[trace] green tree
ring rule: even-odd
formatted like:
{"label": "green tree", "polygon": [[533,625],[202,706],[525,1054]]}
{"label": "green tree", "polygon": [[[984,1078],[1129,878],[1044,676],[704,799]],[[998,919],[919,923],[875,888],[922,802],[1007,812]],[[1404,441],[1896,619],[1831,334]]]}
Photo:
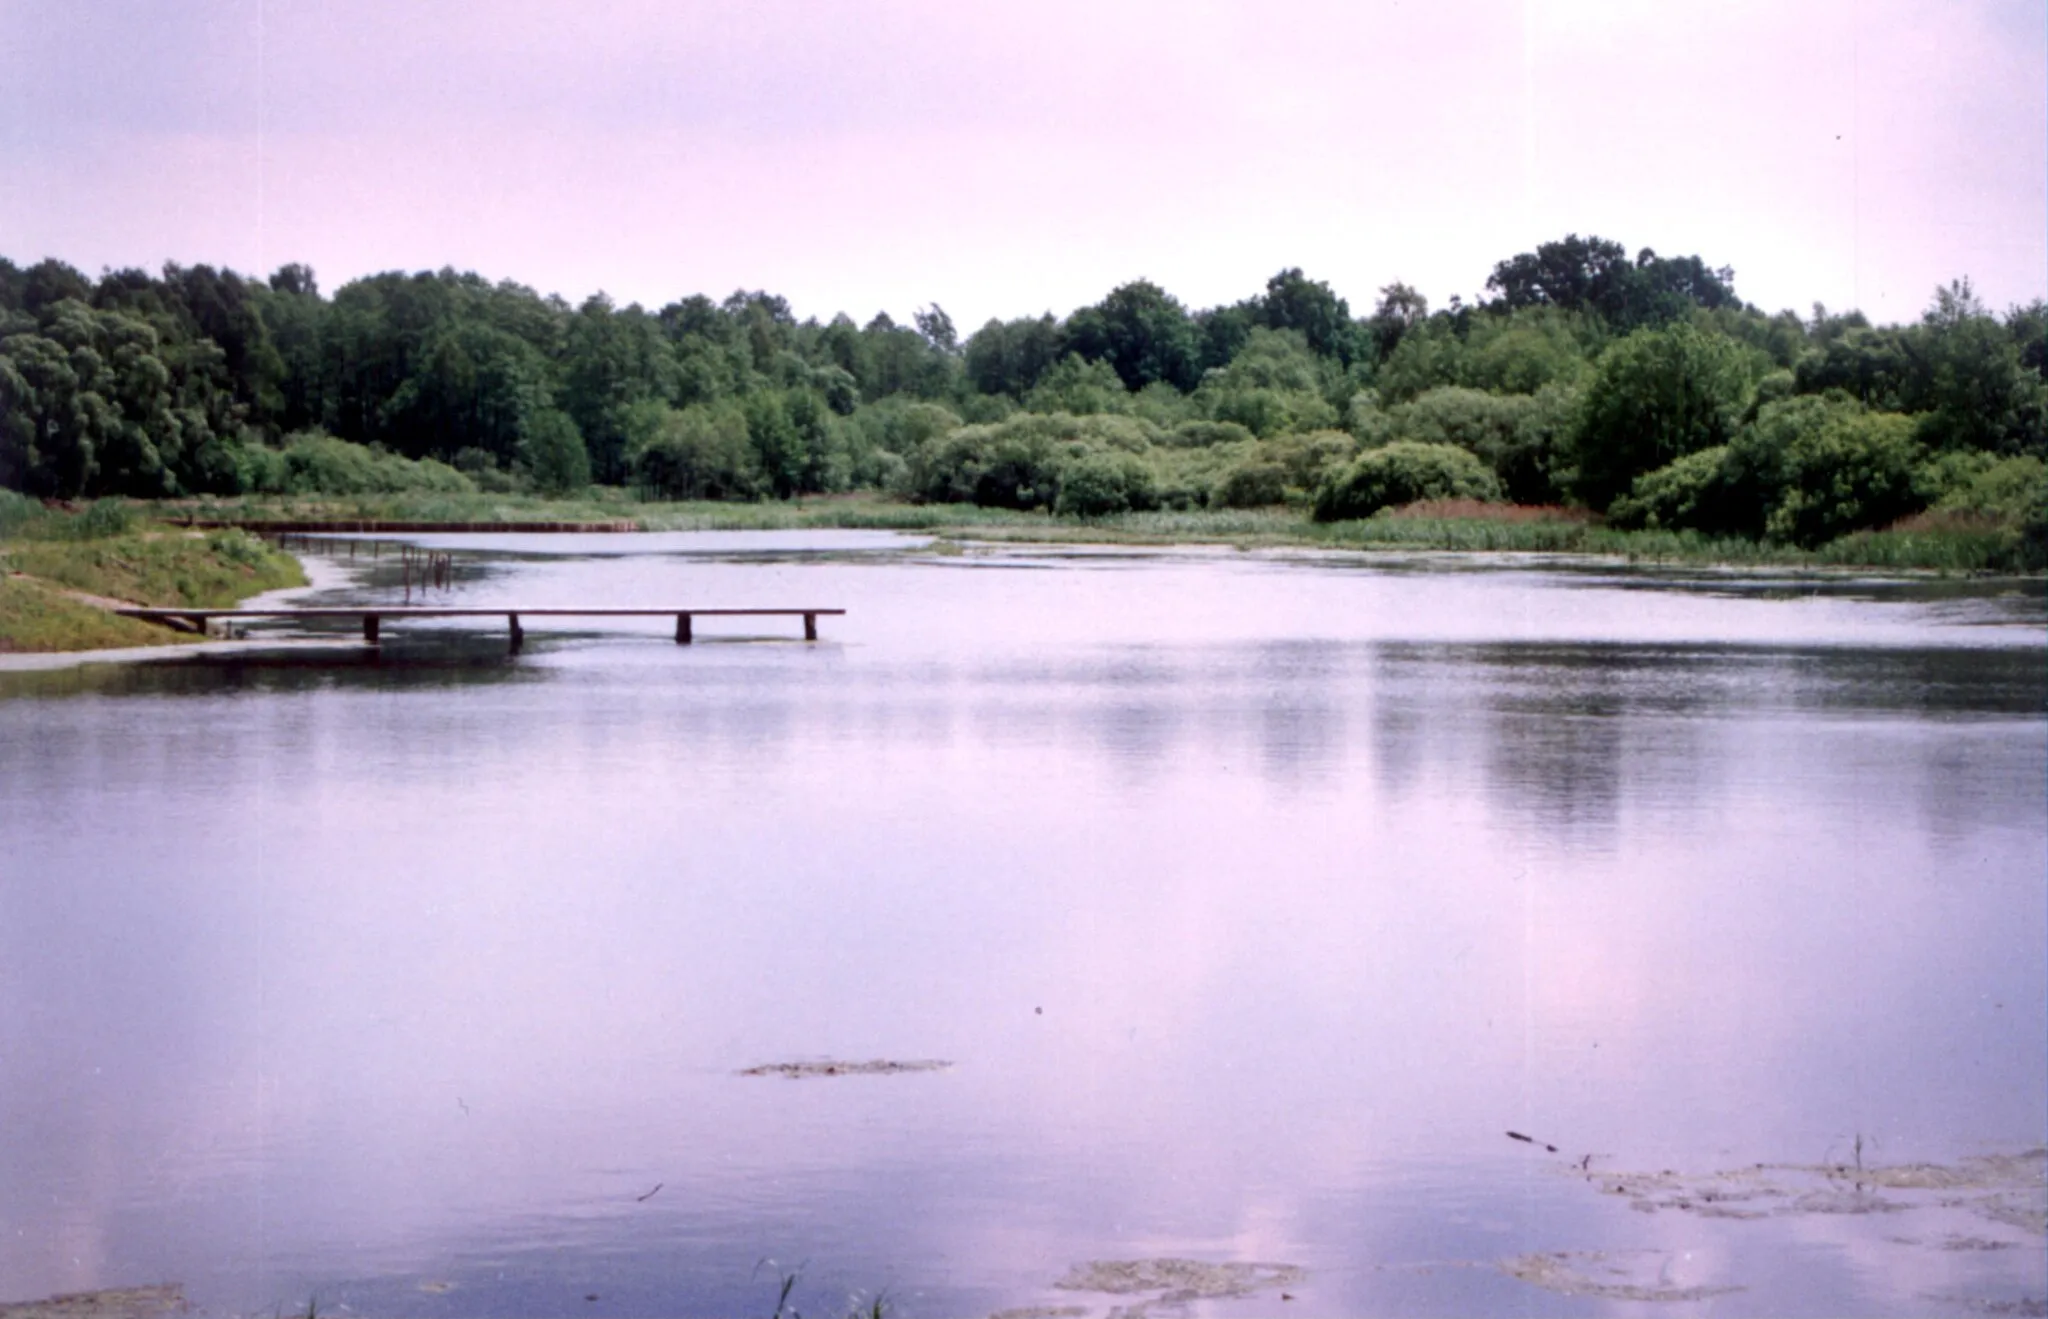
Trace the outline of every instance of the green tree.
{"label": "green tree", "polygon": [[1346,300],[1336,295],[1326,282],[1307,280],[1300,268],[1288,268],[1269,278],[1260,306],[1261,320],[1272,330],[1293,330],[1300,333],[1311,352],[1323,357],[1334,357],[1347,366],[1359,356],[1359,338]]}
{"label": "green tree", "polygon": [[563,494],[580,490],[589,484],[591,477],[589,457],[573,418],[560,410],[549,408],[537,412],[527,419],[520,454],[522,464],[535,487],[546,493]]}
{"label": "green tree", "polygon": [[1059,327],[1051,314],[1005,322],[992,319],[968,341],[964,351],[965,374],[970,385],[984,395],[1006,395],[1020,401],[1061,358]]}
{"label": "green tree", "polygon": [[1142,279],[1113,290],[1100,304],[1077,311],[1067,321],[1062,332],[1063,349],[1091,361],[1107,361],[1130,392],[1160,380],[1182,390],[1192,389],[1199,378],[1199,353],[1194,327],[1183,305],[1156,285]]}
{"label": "green tree", "polygon": [[1735,342],[1682,323],[1663,328],[1639,330],[1609,347],[1600,357],[1584,394],[1579,423],[1569,454],[1573,470],[1568,484],[1576,497],[1592,508],[1603,510],[1641,475],[1686,454],[1725,443],[1733,435],[1766,360]]}
{"label": "green tree", "polygon": [[1239,423],[1263,438],[1287,432],[1330,428],[1338,424],[1340,412],[1326,397],[1325,365],[1310,350],[1298,331],[1276,331],[1262,327],[1254,330],[1239,353],[1228,366],[1209,372],[1196,393],[1196,400],[1212,420]]}

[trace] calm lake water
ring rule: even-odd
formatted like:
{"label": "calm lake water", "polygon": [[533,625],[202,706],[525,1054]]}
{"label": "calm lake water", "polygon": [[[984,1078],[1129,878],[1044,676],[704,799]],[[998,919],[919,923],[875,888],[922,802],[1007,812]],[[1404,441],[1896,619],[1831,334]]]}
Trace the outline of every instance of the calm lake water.
{"label": "calm lake water", "polygon": [[[806,646],[795,620],[701,620],[687,649],[664,620],[531,620],[523,653],[508,655],[502,622],[386,624],[386,646],[0,675],[0,1300],[176,1280],[202,1312],[440,1315],[768,1314],[791,1273],[791,1304],[817,1319],[875,1298],[901,1316],[1110,1313],[1977,1314],[2048,1293],[2040,1148],[2048,1134],[2048,620],[2041,586],[1764,580],[1316,554],[938,549],[891,535],[425,537],[456,555],[451,604],[844,606]],[[336,581],[307,602],[396,601],[390,554],[325,561]],[[888,1075],[744,1076],[748,1067],[826,1061],[948,1061]]]}

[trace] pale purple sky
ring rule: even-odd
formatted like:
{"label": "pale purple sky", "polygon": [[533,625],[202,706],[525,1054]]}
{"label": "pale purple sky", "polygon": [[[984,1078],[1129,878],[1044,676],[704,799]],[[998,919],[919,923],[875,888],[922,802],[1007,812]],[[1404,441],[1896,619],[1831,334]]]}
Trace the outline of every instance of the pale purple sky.
{"label": "pale purple sky", "polygon": [[907,313],[936,300],[969,332],[988,317],[1068,311],[1133,278],[1150,277],[1194,307],[1250,296],[1283,265],[1329,281],[1361,314],[1397,278],[1442,301],[1479,292],[1495,261],[1574,230],[1735,267],[1740,294],[1768,309],[1859,306],[1880,322],[1915,318],[1938,283],[1967,274],[1993,308],[2048,295],[2048,14],[2039,0],[1300,0],[1222,1],[716,0],[0,0],[0,253],[21,264],[52,255],[84,268],[205,262],[260,274],[294,259],[314,266],[325,290],[375,270],[456,266],[577,299],[602,288],[623,304],[758,287],[786,295],[800,315]]}

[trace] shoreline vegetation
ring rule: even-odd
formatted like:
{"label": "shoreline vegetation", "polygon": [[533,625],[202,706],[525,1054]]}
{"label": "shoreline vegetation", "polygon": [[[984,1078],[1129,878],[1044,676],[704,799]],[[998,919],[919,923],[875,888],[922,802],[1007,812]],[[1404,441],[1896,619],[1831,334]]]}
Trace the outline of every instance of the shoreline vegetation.
{"label": "shoreline vegetation", "polygon": [[909,501],[871,491],[778,501],[642,501],[627,492],[597,488],[577,497],[454,494],[95,502],[82,508],[50,507],[0,489],[0,654],[102,650],[190,643],[192,636],[108,612],[120,604],[229,607],[262,592],[306,584],[302,565],[263,538],[277,533],[462,531],[515,532],[521,528],[606,531],[883,530],[930,534],[943,554],[973,543],[1213,547],[1431,553],[1499,553],[1544,560],[1595,559],[1630,565],[1746,570],[2039,577],[2041,570],[2018,549],[2023,532],[2010,521],[1975,515],[1920,514],[1880,530],[1851,533],[1813,549],[1701,532],[1614,528],[1581,508],[1506,504],[1466,498],[1423,500],[1381,509],[1368,518],[1320,522],[1300,508],[1148,510],[1094,516]]}
{"label": "shoreline vegetation", "polygon": [[50,510],[0,490],[0,654],[64,652],[190,644],[194,636],[108,612],[119,605],[229,607],[262,592],[306,584],[301,564],[246,530],[230,529],[196,532],[145,521],[121,501],[102,501],[77,514]]}
{"label": "shoreline vegetation", "polygon": [[798,319],[786,299],[760,290],[622,308],[600,293],[579,303],[455,270],[372,274],[326,294],[303,264],[257,278],[201,265],[84,274],[60,261],[0,262],[0,488],[70,504],[113,497],[150,502],[170,516],[287,521],[288,513],[448,524],[603,521],[647,527],[871,526],[1006,539],[1232,543],[1588,554],[1652,561],[1980,572],[2048,571],[2048,301],[1993,312],[1962,279],[1937,289],[1919,321],[1877,326],[1857,311],[1768,312],[1739,299],[1730,268],[1569,234],[1495,263],[1478,298],[1435,309],[1408,284],[1388,283],[1360,315],[1328,284],[1287,268],[1240,302],[1196,309],[1140,279],[1068,314],[993,319],[965,336],[935,303],[901,325],[888,315]]}
{"label": "shoreline vegetation", "polygon": [[1680,529],[1623,529],[1579,508],[1429,498],[1381,509],[1368,518],[1321,522],[1299,507],[1129,511],[1089,517],[965,504],[919,503],[873,491],[770,501],[643,501],[624,491],[599,489],[578,497],[394,494],[341,497],[163,501],[147,510],[169,522],[227,523],[257,531],[270,527],[295,531],[379,524],[374,530],[516,529],[522,524],[630,525],[641,532],[846,529],[926,533],[949,540],[1035,543],[1169,545],[1574,555],[1678,566],[1769,567],[2038,576],[2043,568],[2028,557],[2017,520],[1967,511],[1919,513],[1881,529],[1851,533],[1814,548]]}

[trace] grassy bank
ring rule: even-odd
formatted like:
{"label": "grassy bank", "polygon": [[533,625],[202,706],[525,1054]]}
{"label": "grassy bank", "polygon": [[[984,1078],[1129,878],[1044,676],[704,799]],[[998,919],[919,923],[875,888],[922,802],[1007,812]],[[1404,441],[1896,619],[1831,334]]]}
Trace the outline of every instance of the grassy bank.
{"label": "grassy bank", "polygon": [[79,601],[31,578],[0,576],[0,653],[77,651],[163,644],[184,639],[165,628],[112,614],[103,609]]}
{"label": "grassy bank", "polygon": [[871,493],[752,503],[639,501],[620,491],[600,490],[580,499],[476,494],[411,494],[195,501],[163,506],[165,516],[251,521],[358,520],[475,523],[630,521],[644,530],[782,530],[839,528],[925,532],[963,539],[1057,543],[1193,544],[1603,556],[1636,563],[1712,566],[1920,571],[1955,574],[2040,572],[2012,527],[1922,517],[1892,530],[1854,533],[1814,550],[1694,532],[1616,530],[1575,511],[1451,501],[1387,511],[1363,520],[1315,523],[1302,511],[1287,508],[1150,511],[1087,519],[956,504],[918,504]]}
{"label": "grassy bank", "polygon": [[160,627],[116,616],[81,596],[143,605],[228,607],[263,591],[305,584],[298,561],[269,547],[255,535],[235,530],[197,533],[141,522],[132,511],[117,505],[98,505],[80,514],[47,511],[12,499],[0,516],[0,651],[58,651],[169,643],[188,638]]}

